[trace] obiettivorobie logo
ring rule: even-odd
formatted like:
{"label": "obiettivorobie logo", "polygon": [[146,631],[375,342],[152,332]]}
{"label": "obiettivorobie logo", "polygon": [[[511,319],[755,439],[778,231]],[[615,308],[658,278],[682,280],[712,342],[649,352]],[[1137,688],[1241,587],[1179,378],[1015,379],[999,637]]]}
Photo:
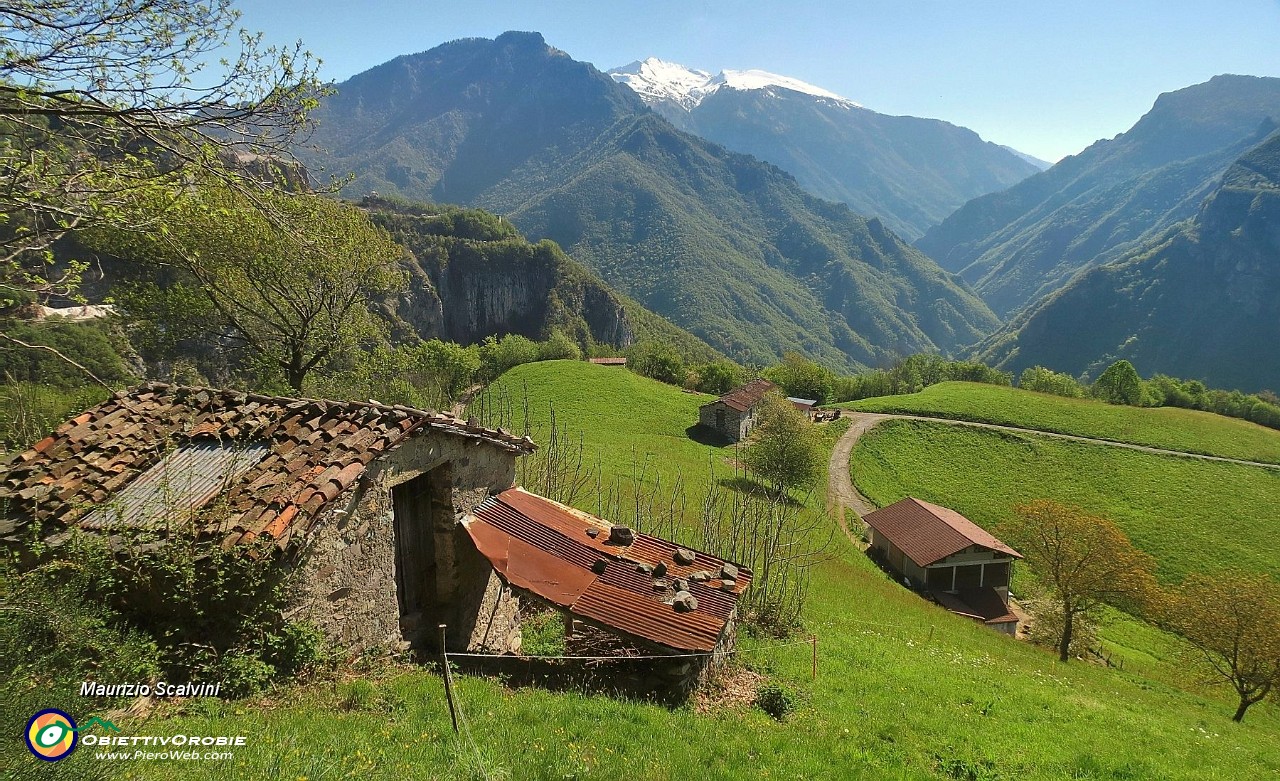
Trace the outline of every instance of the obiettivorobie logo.
{"label": "obiettivorobie logo", "polygon": [[195,735],[182,733],[138,735],[85,734],[96,725],[107,733],[120,733],[120,729],[110,721],[94,716],[89,717],[80,727],[70,715],[58,709],[44,709],[32,716],[24,733],[25,744],[34,756],[45,761],[54,762],[66,758],[80,745],[93,746],[100,749],[94,756],[101,760],[231,760],[234,755],[231,749],[247,746],[247,737],[242,735]]}
{"label": "obiettivorobie logo", "polygon": [[45,761],[55,762],[69,756],[77,745],[78,733],[99,725],[106,730],[116,732],[121,731],[111,722],[95,717],[90,717],[83,727],[78,727],[71,715],[56,709],[45,709],[34,714],[28,723],[24,736],[28,748],[34,756]]}

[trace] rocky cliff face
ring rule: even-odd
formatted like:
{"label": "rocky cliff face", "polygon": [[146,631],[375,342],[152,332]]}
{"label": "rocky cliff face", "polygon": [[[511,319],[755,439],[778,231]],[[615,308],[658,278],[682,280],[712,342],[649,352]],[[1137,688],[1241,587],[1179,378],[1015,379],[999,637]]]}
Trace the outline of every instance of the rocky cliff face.
{"label": "rocky cliff face", "polygon": [[476,343],[491,335],[516,334],[539,340],[558,330],[583,344],[591,341],[623,349],[637,338],[625,302],[590,272],[573,262],[552,242],[529,243],[508,223],[489,213],[444,206],[409,205],[371,198],[361,202],[374,219],[412,252],[409,289],[385,309],[401,333],[410,332],[422,338],[440,338],[464,344]]}

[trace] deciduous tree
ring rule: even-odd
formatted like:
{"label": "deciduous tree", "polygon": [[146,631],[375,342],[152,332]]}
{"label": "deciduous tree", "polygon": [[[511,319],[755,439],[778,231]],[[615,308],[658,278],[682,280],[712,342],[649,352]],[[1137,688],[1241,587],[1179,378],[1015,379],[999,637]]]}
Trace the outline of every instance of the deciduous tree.
{"label": "deciduous tree", "polygon": [[1163,611],[1166,623],[1194,646],[1209,680],[1231,684],[1239,700],[1232,720],[1241,721],[1249,707],[1280,689],[1280,584],[1266,575],[1237,572],[1224,572],[1213,574],[1192,573],[1166,600]]}
{"label": "deciduous tree", "polygon": [[823,453],[818,429],[810,423],[800,411],[778,393],[772,392],[765,396],[757,408],[758,421],[742,453],[744,461],[755,475],[765,481],[775,497],[783,496],[793,489],[807,487],[813,484],[822,473]]}
{"label": "deciduous tree", "polygon": [[1051,589],[1054,602],[1060,612],[1062,629],[1057,643],[1060,661],[1067,661],[1072,640],[1073,624],[1077,617],[1094,611],[1104,603],[1144,605],[1155,591],[1152,557],[1135,548],[1124,533],[1109,519],[1091,515],[1078,508],[1047,500],[1039,500],[1015,507],[1015,518],[1004,531],[1004,536],[1022,552],[1030,569],[1043,584]]}
{"label": "deciduous tree", "polygon": [[1142,382],[1137,372],[1128,360],[1119,360],[1110,365],[1094,383],[1092,387],[1092,392],[1094,396],[1109,403],[1136,406],[1141,405],[1143,393]]}
{"label": "deciduous tree", "polygon": [[315,60],[298,45],[283,49],[263,45],[262,37],[238,29],[239,13],[225,0],[0,0],[0,284],[39,294],[67,293],[76,283],[76,268],[53,271],[48,248],[70,229],[106,225],[139,227],[140,216],[126,207],[140,189],[177,196],[196,171],[202,176],[222,176],[227,154],[285,155],[319,93]]}
{"label": "deciduous tree", "polygon": [[[215,181],[189,191],[168,209],[162,222],[152,231],[101,230],[89,233],[90,242],[120,256],[136,256],[177,267],[193,281],[231,337],[279,369],[294,392],[300,392],[307,374],[376,332],[376,322],[368,308],[371,298],[398,288],[405,279],[397,264],[405,251],[355,207],[315,195],[267,196],[274,216],[270,219],[240,190]],[[132,315],[147,318],[155,313],[139,312]],[[151,208],[144,202],[139,208],[144,214]]]}

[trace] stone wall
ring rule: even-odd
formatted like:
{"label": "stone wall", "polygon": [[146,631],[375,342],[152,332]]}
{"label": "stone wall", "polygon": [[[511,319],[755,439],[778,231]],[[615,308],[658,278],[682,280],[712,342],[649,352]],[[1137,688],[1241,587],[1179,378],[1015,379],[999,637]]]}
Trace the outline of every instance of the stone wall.
{"label": "stone wall", "polygon": [[[753,427],[754,421],[753,411],[741,412],[717,400],[699,408],[699,424],[716,432],[730,442],[737,442],[745,439]],[[722,415],[716,414],[722,411]]]}
{"label": "stone wall", "polygon": [[[319,626],[334,642],[354,652],[370,649],[407,650],[414,639],[425,650],[437,646],[436,624],[449,624],[448,644],[452,650],[518,651],[520,642],[516,599],[503,586],[487,561],[476,551],[458,521],[486,497],[512,486],[515,475],[515,455],[483,442],[426,431],[370,465],[355,487],[330,505],[336,509],[324,512],[291,565],[297,580],[295,600],[287,616],[292,620],[307,620]],[[433,584],[434,603],[407,626],[402,619],[397,583],[397,544],[393,488],[446,465],[451,478],[451,511],[433,512],[429,532],[435,560],[420,563]]]}

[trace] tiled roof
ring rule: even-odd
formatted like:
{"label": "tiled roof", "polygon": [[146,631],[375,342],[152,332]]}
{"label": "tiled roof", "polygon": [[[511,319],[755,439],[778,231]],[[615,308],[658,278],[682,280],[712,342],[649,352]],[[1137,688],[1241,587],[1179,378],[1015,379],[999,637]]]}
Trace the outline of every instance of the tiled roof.
{"label": "tiled roof", "polygon": [[624,357],[602,357],[600,358],[590,358],[589,362],[596,365],[615,366],[625,366],[628,360]]}
{"label": "tiled roof", "polygon": [[746,411],[756,405],[766,393],[777,387],[767,379],[759,378],[729,392],[712,403],[720,402],[738,411]]}
{"label": "tiled roof", "polygon": [[1019,620],[994,588],[987,587],[983,588],[963,590],[955,594],[944,592],[930,592],[938,603],[950,612],[981,621],[987,624],[1005,623]]}
{"label": "tiled roof", "polygon": [[[478,548],[508,583],[545,599],[594,624],[681,651],[713,651],[737,603],[737,597],[750,585],[751,572],[740,567],[728,591],[722,576],[725,560],[694,550],[691,564],[681,564],[675,559],[680,548],[672,542],[640,533],[628,544],[609,543],[611,525],[606,521],[515,487],[487,500],[462,522]],[[675,580],[688,580],[688,591],[696,600],[696,608],[682,610],[673,605]],[[711,576],[701,583],[692,578],[698,572]]]}
{"label": "tiled roof", "polygon": [[925,567],[974,545],[1007,554],[1016,558],[1022,558],[1021,554],[954,510],[909,497],[865,516],[862,520],[899,549],[918,566]]}
{"label": "tiled roof", "polygon": [[[235,475],[213,492],[222,496],[219,512],[203,520],[202,535],[215,536],[228,546],[267,535],[282,547],[308,532],[322,508],[352,486],[371,461],[392,449],[415,432],[430,431],[475,439],[516,454],[534,450],[532,440],[465,422],[448,415],[373,403],[341,402],[266,396],[241,392],[150,383],[122,393],[62,424],[54,433],[0,464],[0,535],[36,518],[47,534],[109,516],[92,512],[161,462],[190,450],[193,443],[219,443],[256,456],[252,466],[237,466]],[[214,495],[204,492],[198,500],[205,503]],[[199,463],[211,464],[208,454]]]}

